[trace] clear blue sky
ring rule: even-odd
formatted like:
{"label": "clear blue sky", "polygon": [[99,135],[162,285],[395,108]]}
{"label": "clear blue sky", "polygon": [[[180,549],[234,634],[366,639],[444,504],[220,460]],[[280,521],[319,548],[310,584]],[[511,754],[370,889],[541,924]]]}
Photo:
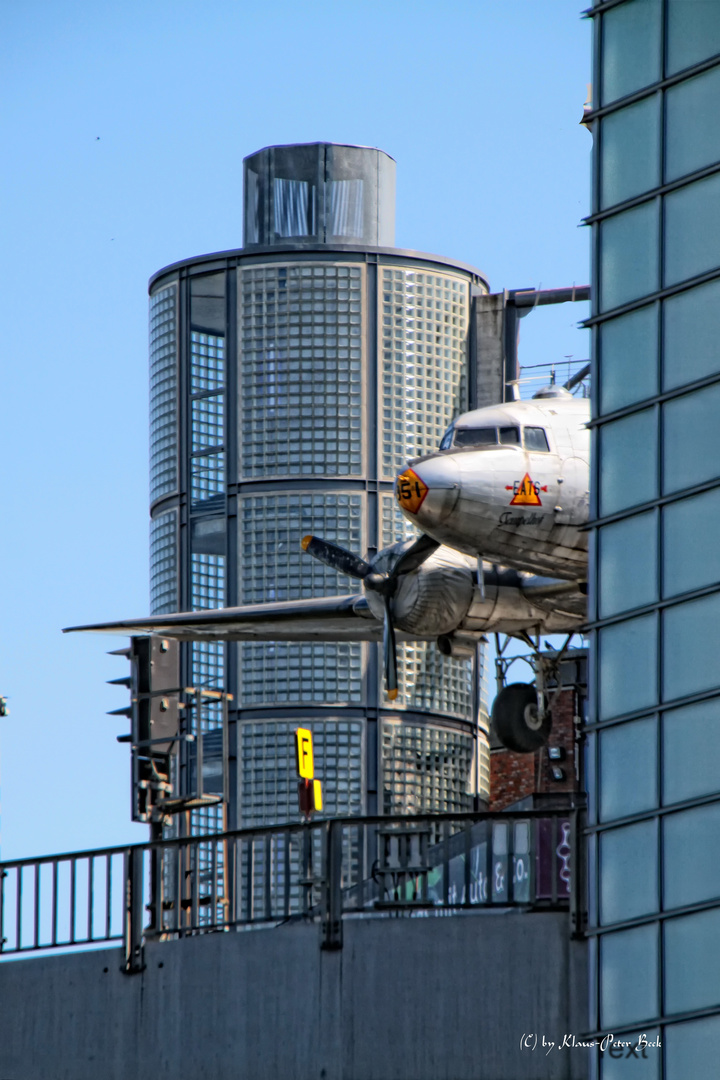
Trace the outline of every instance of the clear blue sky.
{"label": "clear blue sky", "polygon": [[[147,278],[173,260],[241,245],[242,158],[267,144],[327,140],[380,146],[397,159],[397,245],[462,259],[486,271],[493,289],[584,284],[589,279],[588,230],[578,225],[588,210],[591,137],[579,124],[590,74],[590,27],[575,2],[526,0],[352,0],[250,3],[246,0],[15,0],[0,9],[1,188],[2,365],[0,550],[2,555],[0,693],[8,696],[11,716],[0,722],[0,841],[4,858],[143,840],[147,830],[129,821],[129,754],[115,739],[127,722],[104,714],[127,703],[126,692],[104,683],[127,673],[126,661],[105,655],[127,639],[60,634],[62,626],[148,613],[147,364]],[[587,333],[576,328],[585,308],[577,303],[534,313],[522,323],[521,360],[526,364],[587,356]]]}

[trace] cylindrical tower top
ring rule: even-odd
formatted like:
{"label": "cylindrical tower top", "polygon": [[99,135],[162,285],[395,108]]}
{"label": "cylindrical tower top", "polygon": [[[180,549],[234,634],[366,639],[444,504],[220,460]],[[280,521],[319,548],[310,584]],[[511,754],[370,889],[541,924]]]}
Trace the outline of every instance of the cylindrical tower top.
{"label": "cylindrical tower top", "polygon": [[325,143],[310,143],[268,147],[244,158],[244,246],[298,245],[302,247],[338,243],[377,247],[395,247],[395,161],[383,151],[374,148]]}

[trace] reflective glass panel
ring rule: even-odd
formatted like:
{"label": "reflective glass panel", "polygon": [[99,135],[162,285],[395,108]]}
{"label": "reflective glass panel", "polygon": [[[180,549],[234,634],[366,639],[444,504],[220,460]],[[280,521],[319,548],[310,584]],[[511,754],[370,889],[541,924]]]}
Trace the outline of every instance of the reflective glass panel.
{"label": "reflective glass panel", "polygon": [[609,1031],[618,1026],[636,1022],[656,1016],[659,1012],[658,991],[658,934],[656,925],[647,925],[603,936],[600,945],[600,981],[601,1026]]}
{"label": "reflective glass panel", "polygon": [[687,1080],[688,1076],[695,1080],[716,1080],[718,1073],[718,1046],[720,1046],[720,1016],[712,1016],[702,1019],[684,1023],[667,1025],[664,1029],[663,1040],[665,1046],[666,1080]]}
{"label": "reflective glass panel", "polygon": [[606,526],[599,531],[599,617],[604,618],[620,612],[651,603],[657,598],[657,537],[656,516],[653,511]]}
{"label": "reflective glass panel", "polygon": [[669,804],[720,792],[720,699],[715,698],[666,712],[662,722],[663,787],[663,803]]}
{"label": "reflective glass panel", "polygon": [[659,284],[658,227],[658,200],[653,200],[601,222],[600,227],[601,262],[600,271],[600,307],[603,312],[639,298],[655,291]]}
{"label": "reflective glass panel", "polygon": [[720,68],[715,68],[668,89],[666,96],[666,141],[665,145],[666,163],[665,181],[668,181],[703,168],[720,160],[720,125],[708,122],[710,117],[716,117],[720,109]]}
{"label": "reflective glass panel", "polygon": [[658,314],[656,305],[651,305],[602,324],[599,331],[600,347],[601,384],[600,388],[601,412],[606,413],[652,396],[656,393],[658,388],[657,364],[658,350]]}
{"label": "reflective glass panel", "polygon": [[663,480],[664,494],[688,488],[720,476],[720,384],[701,389],[667,402],[663,407],[664,438],[663,443]]}
{"label": "reflective glass panel", "polygon": [[720,684],[720,594],[714,594],[668,608],[663,613],[663,700],[669,700],[712,688]]}
{"label": "reflective glass panel", "polygon": [[713,281],[668,298],[663,305],[663,389],[670,389],[713,374],[720,371],[720,354],[717,347],[720,337],[720,281]]}
{"label": "reflective glass panel", "polygon": [[668,0],[667,59],[667,74],[671,74],[699,62],[720,52],[720,7],[715,0]]}
{"label": "reflective glass panel", "polygon": [[600,820],[607,821],[651,809],[657,806],[658,797],[657,774],[657,721],[654,717],[635,721],[599,732],[600,760]]}
{"label": "reflective glass panel", "polygon": [[681,907],[720,897],[720,860],[717,856],[720,831],[720,805],[715,804],[695,808],[666,816],[663,821],[663,846],[664,854],[663,877],[663,900],[665,908]]}
{"label": "reflective glass panel", "polygon": [[667,1013],[684,1012],[717,1005],[720,1001],[720,966],[717,954],[717,943],[720,937],[720,909],[714,909],[687,916],[666,920],[664,928],[665,952],[665,1009]]}
{"label": "reflective glass panel", "polygon": [[660,95],[655,95],[611,114],[601,121],[601,210],[647,191],[658,185],[660,178]]}
{"label": "reflective glass panel", "polygon": [[720,545],[717,539],[720,534],[720,489],[715,489],[668,505],[662,510],[663,550],[663,594],[668,597],[690,591],[720,581]]}
{"label": "reflective glass panel", "polygon": [[656,685],[657,673],[657,641],[656,620],[654,615],[647,615],[599,630],[599,647],[600,653],[599,678],[600,718],[605,719],[653,705],[657,697]]}
{"label": "reflective glass panel", "polygon": [[660,1035],[659,1029],[647,1029],[617,1036],[613,1041],[601,1054],[601,1080],[660,1080],[660,1072],[662,1064],[662,1040],[658,1046]]}
{"label": "reflective glass panel", "polygon": [[658,871],[657,822],[652,820],[602,833],[600,837],[600,914],[601,924],[620,922],[651,913],[658,909]]}
{"label": "reflective glass panel", "polygon": [[669,285],[709,271],[720,265],[720,173],[692,183],[665,196],[665,215],[664,284]]}
{"label": "reflective glass panel", "polygon": [[649,501],[657,496],[657,428],[655,410],[650,409],[604,425],[600,431],[600,441],[601,451],[599,477],[600,483],[600,516],[607,516],[634,505]]}
{"label": "reflective glass panel", "polygon": [[602,31],[602,103],[606,104],[650,84],[660,77],[660,54],[661,10],[660,0],[632,0],[613,9],[603,16]]}

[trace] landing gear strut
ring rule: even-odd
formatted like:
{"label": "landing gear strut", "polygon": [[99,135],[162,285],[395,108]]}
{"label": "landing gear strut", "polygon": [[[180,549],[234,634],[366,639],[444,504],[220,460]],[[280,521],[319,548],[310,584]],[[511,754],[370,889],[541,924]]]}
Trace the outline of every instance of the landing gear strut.
{"label": "landing gear strut", "polygon": [[[518,657],[508,657],[503,654],[510,638],[506,637],[501,646],[500,635],[496,635],[496,675],[498,692],[492,707],[491,720],[496,736],[507,749],[519,753],[531,753],[545,745],[549,740],[552,723],[551,708],[560,689],[559,665],[566,653],[574,634],[569,634],[560,650],[552,654],[540,652],[540,637],[535,641],[524,632],[520,638],[532,648],[532,657],[528,660],[534,671],[533,684],[521,683],[504,684],[509,665]],[[556,684],[551,691],[546,690],[549,679]]]}

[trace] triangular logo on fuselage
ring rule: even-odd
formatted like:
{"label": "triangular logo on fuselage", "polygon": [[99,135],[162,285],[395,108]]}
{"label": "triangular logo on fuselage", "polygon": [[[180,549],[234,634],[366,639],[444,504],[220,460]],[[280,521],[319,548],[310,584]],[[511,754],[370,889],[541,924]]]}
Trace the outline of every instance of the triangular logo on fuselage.
{"label": "triangular logo on fuselage", "polygon": [[516,481],[512,488],[514,495],[509,505],[540,506],[542,505],[539,495],[540,490],[540,485],[533,481],[527,472],[521,481]]}

